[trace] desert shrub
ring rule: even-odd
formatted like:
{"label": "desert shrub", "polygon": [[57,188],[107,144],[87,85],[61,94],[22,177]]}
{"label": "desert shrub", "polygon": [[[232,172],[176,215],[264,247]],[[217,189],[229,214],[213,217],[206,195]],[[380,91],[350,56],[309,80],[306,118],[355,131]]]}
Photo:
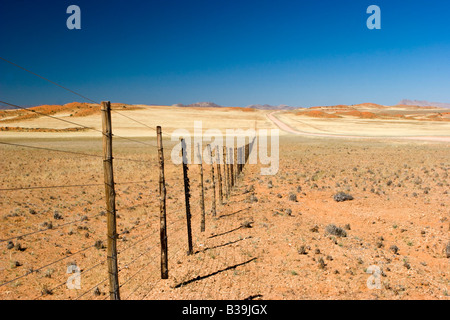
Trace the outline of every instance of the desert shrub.
{"label": "desert shrub", "polygon": [[241,227],[244,228],[252,228],[253,221],[245,221],[241,223]]}
{"label": "desert shrub", "polygon": [[325,269],[326,265],[323,258],[321,257],[319,258],[318,259],[318,265],[320,269]]}
{"label": "desert shrub", "polygon": [[341,202],[349,200],[353,200],[355,198],[349,194],[347,194],[343,192],[339,192],[333,196],[333,199],[338,202]]}
{"label": "desert shrub", "polygon": [[306,248],[303,244],[298,250],[298,253],[302,255],[307,254]]}
{"label": "desert shrub", "polygon": [[325,229],[325,231],[329,234],[341,237],[346,237],[347,235],[346,231],[343,229],[334,225],[335,224],[329,224]]}
{"label": "desert shrub", "polygon": [[289,192],[289,199],[290,201],[297,202],[297,198],[296,194],[291,192],[290,194]]}
{"label": "desert shrub", "polygon": [[100,250],[101,249],[107,248],[104,246],[106,245],[104,245],[102,240],[97,240],[94,245],[95,247],[96,248]]}
{"label": "desert shrub", "polygon": [[391,245],[389,249],[395,254],[397,254],[399,250],[399,248],[395,245]]}

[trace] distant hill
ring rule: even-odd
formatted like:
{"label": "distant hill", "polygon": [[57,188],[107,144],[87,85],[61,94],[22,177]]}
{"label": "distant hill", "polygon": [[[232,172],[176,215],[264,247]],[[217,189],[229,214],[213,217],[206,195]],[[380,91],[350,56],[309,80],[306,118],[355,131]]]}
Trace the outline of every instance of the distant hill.
{"label": "distant hill", "polygon": [[397,104],[400,105],[408,105],[424,107],[431,106],[441,108],[450,108],[450,103],[446,103],[432,102],[421,100],[413,100],[403,99]]}
{"label": "distant hill", "polygon": [[218,105],[212,102],[199,102],[191,104],[187,105],[181,104],[175,104],[172,106],[179,107],[192,107],[209,108],[219,108],[224,107],[219,105]]}
{"label": "distant hill", "polygon": [[[260,104],[255,104],[244,107],[244,108],[248,108],[264,110],[292,110],[297,109],[296,107],[292,107],[287,105],[282,105],[274,106],[267,104],[262,105]],[[216,108],[234,108],[232,107],[228,107],[222,106],[212,102],[199,102],[195,103],[186,105],[180,103],[172,105],[175,107],[185,107]],[[240,107],[235,107],[238,108]]]}
{"label": "distant hill", "polygon": [[253,104],[255,105],[250,105],[245,108],[250,108],[264,110],[292,110],[297,109],[296,107],[292,107],[287,105],[282,105],[274,106],[266,104],[263,105],[259,104]]}

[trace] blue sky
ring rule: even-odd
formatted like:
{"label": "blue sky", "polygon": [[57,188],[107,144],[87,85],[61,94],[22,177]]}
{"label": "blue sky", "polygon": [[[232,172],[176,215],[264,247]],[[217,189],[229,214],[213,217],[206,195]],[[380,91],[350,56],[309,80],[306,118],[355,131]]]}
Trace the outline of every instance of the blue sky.
{"label": "blue sky", "polygon": [[[450,102],[450,2],[445,0],[413,1],[385,0],[283,1],[208,0],[86,1],[1,0],[0,5],[0,56],[97,101],[106,100],[125,103],[166,104],[210,101],[227,106],[245,106],[251,104],[283,104],[306,107],[318,105],[351,104],[370,102],[392,105],[404,98],[444,102]],[[82,99],[0,60],[0,100],[22,105],[61,104]],[[81,8],[81,30],[70,30],[66,28],[67,6],[75,4]],[[366,8],[373,3],[381,8],[381,30],[368,30]]]}

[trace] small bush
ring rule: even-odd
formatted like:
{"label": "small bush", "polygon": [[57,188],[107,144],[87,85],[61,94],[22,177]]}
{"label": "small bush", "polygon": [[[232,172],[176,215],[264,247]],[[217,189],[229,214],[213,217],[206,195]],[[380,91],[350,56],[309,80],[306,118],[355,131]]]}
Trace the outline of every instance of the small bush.
{"label": "small bush", "polygon": [[389,249],[395,254],[397,254],[399,250],[399,248],[395,245],[391,245]]}
{"label": "small bush", "polygon": [[102,240],[97,240],[94,245],[97,250],[98,248],[98,250],[106,248],[105,245],[104,245]]}
{"label": "small bush", "polygon": [[318,265],[320,269],[325,269],[326,265],[323,258],[321,256],[318,260]]}
{"label": "small bush", "polygon": [[297,202],[297,198],[296,194],[291,192],[289,195],[289,200],[295,202]]}
{"label": "small bush", "polygon": [[245,221],[241,223],[241,227],[244,228],[252,228],[253,221]]}
{"label": "small bush", "polygon": [[346,237],[347,235],[346,231],[343,229],[339,227],[337,227],[333,224],[331,224],[327,226],[325,230],[328,234],[334,235],[340,237]]}
{"label": "small bush", "polygon": [[349,200],[353,200],[355,198],[349,194],[347,194],[343,192],[339,192],[333,196],[333,199],[338,202],[341,202]]}
{"label": "small bush", "polygon": [[303,245],[298,249],[298,253],[302,255],[303,255],[307,254],[306,249],[307,248]]}
{"label": "small bush", "polygon": [[54,214],[53,218],[56,220],[60,220],[64,218],[63,217],[58,211],[55,211]]}

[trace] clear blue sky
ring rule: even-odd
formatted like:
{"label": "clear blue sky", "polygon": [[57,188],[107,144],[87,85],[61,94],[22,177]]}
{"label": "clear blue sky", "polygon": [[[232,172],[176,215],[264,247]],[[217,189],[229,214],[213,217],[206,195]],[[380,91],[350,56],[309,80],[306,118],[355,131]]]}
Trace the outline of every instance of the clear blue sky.
{"label": "clear blue sky", "polygon": [[[0,5],[0,56],[12,61],[97,101],[107,100],[126,103],[167,104],[209,101],[228,106],[245,106],[251,104],[284,104],[307,107],[317,105],[351,104],[370,102],[392,105],[404,98],[444,102],[450,102],[450,2],[445,0],[414,1],[382,0],[279,1],[207,0],[83,1],[1,0]],[[61,104],[82,99],[0,60],[0,100],[22,105]],[[376,3],[381,9],[381,30],[370,30],[366,27],[367,7]],[[66,9],[71,3],[81,7],[81,30],[68,30]]]}

